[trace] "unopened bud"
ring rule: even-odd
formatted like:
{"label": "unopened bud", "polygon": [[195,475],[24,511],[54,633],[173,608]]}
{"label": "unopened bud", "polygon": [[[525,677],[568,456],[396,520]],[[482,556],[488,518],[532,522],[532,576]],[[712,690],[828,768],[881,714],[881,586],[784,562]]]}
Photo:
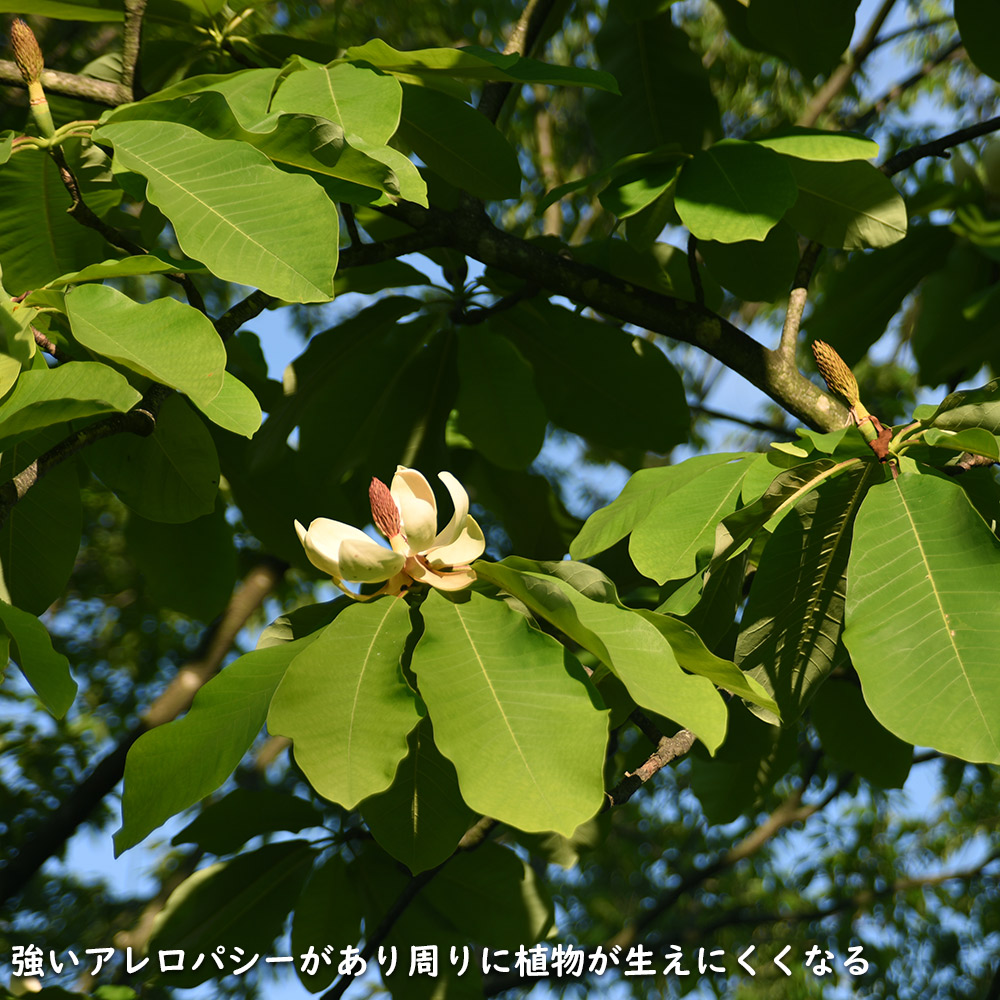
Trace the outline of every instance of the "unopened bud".
{"label": "unopened bud", "polygon": [[854,408],[859,404],[859,387],[854,374],[835,350],[824,342],[817,340],[811,345],[818,369],[831,392],[837,393]]}
{"label": "unopened bud", "polygon": [[389,489],[382,481],[373,477],[369,490],[373,518],[373,522],[387,539],[391,539],[401,534],[401,525],[398,508]]}
{"label": "unopened bud", "polygon": [[19,18],[15,18],[12,23],[10,35],[14,59],[26,84],[39,83],[44,67],[43,55],[33,31],[25,21]]}

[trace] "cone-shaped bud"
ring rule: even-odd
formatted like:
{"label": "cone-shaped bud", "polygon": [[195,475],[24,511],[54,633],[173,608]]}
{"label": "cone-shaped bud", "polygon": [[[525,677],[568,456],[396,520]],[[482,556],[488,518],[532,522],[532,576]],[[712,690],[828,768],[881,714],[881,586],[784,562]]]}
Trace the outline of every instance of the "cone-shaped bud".
{"label": "cone-shaped bud", "polygon": [[818,369],[831,392],[837,393],[853,407],[859,405],[859,387],[854,374],[834,349],[824,342],[817,340],[811,345]]}
{"label": "cone-shaped bud", "polygon": [[19,18],[15,18],[12,23],[10,35],[14,59],[26,84],[36,83],[40,80],[44,67],[43,55],[33,31],[25,21]]}
{"label": "cone-shaped bud", "polygon": [[388,487],[378,479],[373,476],[369,490],[369,494],[374,523],[387,539],[391,539],[401,534],[401,526],[398,508]]}

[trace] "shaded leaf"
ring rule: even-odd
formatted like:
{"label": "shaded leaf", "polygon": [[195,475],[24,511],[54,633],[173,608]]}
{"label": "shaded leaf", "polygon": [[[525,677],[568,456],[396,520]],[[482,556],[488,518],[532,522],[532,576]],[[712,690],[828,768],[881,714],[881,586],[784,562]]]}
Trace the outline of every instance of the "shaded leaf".
{"label": "shaded leaf", "polygon": [[854,30],[856,10],[861,0],[830,0],[826,3],[804,6],[794,0],[754,0],[749,9],[748,25],[753,34],[770,49],[779,53],[810,79],[821,74],[828,74],[837,64],[850,43]]}
{"label": "shaded leaf", "polygon": [[858,510],[872,486],[885,475],[881,466],[871,462],[848,470],[807,495],[783,519],[764,548],[743,616],[735,657],[741,669],[753,675],[776,700],[786,725],[798,717],[832,669],[843,622],[848,563]]}
{"label": "shaded leaf", "polygon": [[10,657],[17,663],[25,677],[48,711],[58,719],[64,716],[75,698],[77,686],[69,671],[69,663],[66,657],[52,648],[51,639],[45,627],[34,615],[0,600],[0,627],[10,639]]}

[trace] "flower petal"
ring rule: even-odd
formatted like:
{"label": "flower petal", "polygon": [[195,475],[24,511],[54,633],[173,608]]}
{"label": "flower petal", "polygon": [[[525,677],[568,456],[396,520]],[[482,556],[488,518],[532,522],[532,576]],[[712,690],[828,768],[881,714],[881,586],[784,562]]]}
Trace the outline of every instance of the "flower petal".
{"label": "flower petal", "polygon": [[398,466],[391,485],[391,494],[399,509],[403,532],[406,536],[410,553],[421,552],[433,543],[437,529],[437,509],[433,492],[424,476],[416,470]]}
{"label": "flower petal", "polygon": [[444,591],[455,591],[470,586],[476,579],[476,572],[470,569],[452,572],[437,572],[421,565],[408,567],[407,571],[416,581],[424,583]]}
{"label": "flower petal", "polygon": [[359,538],[375,545],[360,529],[345,523],[325,518],[319,518],[312,521],[306,531],[297,520],[295,526],[296,532],[309,560],[313,565],[332,576],[342,577],[339,564],[341,545],[346,540]]}
{"label": "flower petal", "polygon": [[438,477],[446,486],[453,502],[454,512],[452,517],[445,528],[435,538],[432,547],[447,546],[456,540],[464,528],[469,511],[469,501],[467,492],[451,473],[445,471],[438,473]]}
{"label": "flower petal", "polygon": [[434,568],[449,566],[468,565],[483,554],[485,547],[484,533],[473,517],[467,515],[462,530],[451,544],[439,546],[433,546],[426,553],[426,557]]}
{"label": "flower petal", "polygon": [[404,556],[376,543],[362,533],[362,538],[350,538],[341,543],[339,563],[341,579],[354,582],[367,583],[387,580],[399,572],[402,568],[406,560]]}

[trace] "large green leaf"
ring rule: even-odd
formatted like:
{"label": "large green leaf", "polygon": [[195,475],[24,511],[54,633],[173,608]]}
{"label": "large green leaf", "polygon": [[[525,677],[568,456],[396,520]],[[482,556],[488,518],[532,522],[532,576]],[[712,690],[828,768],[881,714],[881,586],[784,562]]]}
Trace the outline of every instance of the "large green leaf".
{"label": "large green leaf", "polygon": [[938,405],[924,404],[914,409],[914,416],[924,424],[956,431],[971,428],[982,428],[993,434],[1000,434],[1000,379],[995,379],[982,387],[957,391],[950,394]]}
{"label": "large green leaf", "polygon": [[797,198],[798,188],[786,161],[775,153],[756,144],[737,140],[723,140],[694,156],[682,169],[677,184],[675,204],[682,221],[695,237],[729,244],[745,240],[762,241]]}
{"label": "large green leaf", "polygon": [[508,339],[480,327],[461,331],[458,336],[458,366],[460,381],[458,400],[459,428],[489,460],[504,468],[518,469],[526,467],[537,455],[544,440],[547,416],[534,384],[531,367]]}
{"label": "large green leaf", "polygon": [[0,627],[10,639],[10,656],[17,663],[25,677],[49,712],[58,718],[63,717],[76,696],[77,686],[70,673],[68,659],[53,649],[48,632],[36,616],[0,600]]}
{"label": "large green leaf", "polygon": [[[75,462],[70,461],[57,464],[32,486],[8,515],[0,529],[0,599],[34,615],[40,615],[64,594],[80,548],[82,517],[80,481]],[[34,437],[5,449],[0,460],[0,482],[7,482],[68,434],[69,428],[58,424]]]}
{"label": "large green leaf", "polygon": [[798,199],[786,215],[786,220],[805,236],[826,246],[851,250],[889,246],[905,237],[907,230],[907,215],[905,203],[889,179],[873,165],[862,161],[849,161],[837,163],[816,162],[790,157],[786,158],[799,188]]}
{"label": "large green leaf", "polygon": [[484,116],[460,100],[435,90],[407,84],[403,88],[403,107],[399,135],[429,168],[453,185],[483,199],[494,200],[518,197],[522,174],[516,152],[500,131]]}
{"label": "large green leaf", "polygon": [[749,29],[769,50],[778,52],[801,71],[809,79],[821,74],[828,74],[840,60],[841,56],[850,45],[855,23],[855,12],[861,0],[828,0],[824,3],[803,5],[796,0],[754,0],[749,9],[748,18]]}
{"label": "large green leaf", "polygon": [[251,438],[261,426],[262,416],[261,406],[251,389],[230,372],[224,370],[222,387],[219,393],[210,402],[199,407],[204,414],[214,423],[230,432]]}
{"label": "large green leaf", "polygon": [[131,509],[150,520],[181,524],[214,511],[220,478],[219,459],[211,437],[202,421],[181,396],[172,395],[160,406],[154,432],[149,436],[121,435],[95,442],[86,449],[86,460],[92,471]]}
{"label": "large green leaf", "polygon": [[710,652],[695,630],[677,618],[644,609],[628,609],[620,601],[615,584],[595,567],[570,560],[540,562],[509,556],[502,565],[517,571],[553,576],[568,584],[587,598],[617,607],[638,615],[654,626],[668,642],[680,666],[686,671],[706,677],[715,684],[770,710],[777,711],[777,706],[757,681],[741,672],[732,661],[726,660]]}
{"label": "large green leaf", "polygon": [[638,570],[658,583],[690,577],[698,570],[701,557],[714,552],[717,524],[735,509],[740,493],[742,478],[750,464],[748,459],[737,460],[705,469],[702,473],[654,503],[646,517],[632,529],[629,545],[629,553]]}
{"label": "large green leaf", "polygon": [[269,732],[292,738],[294,758],[316,792],[351,809],[364,798],[387,789],[392,782],[399,762],[407,753],[406,737],[420,719],[417,702],[403,675],[400,662],[411,630],[406,602],[396,597],[382,597],[368,603],[350,606],[319,634],[318,638],[291,663],[274,696],[268,715]]}
{"label": "large green leaf", "polygon": [[717,466],[737,460],[750,460],[753,456],[743,453],[720,453],[694,457],[676,465],[640,470],[631,477],[620,494],[610,505],[593,512],[569,548],[573,559],[585,559],[609,548],[622,539],[646,519],[658,504],[670,495]]}
{"label": "large green leaf", "polygon": [[479,575],[505,589],[594,655],[623,682],[632,698],[640,706],[669,718],[695,733],[712,752],[721,744],[726,728],[726,705],[708,678],[686,674],[679,666],[672,647],[658,627],[645,617],[619,605],[590,599],[566,581],[544,574],[519,570],[517,560],[492,565],[481,560],[474,564]]}
{"label": "large green leaf", "polygon": [[175,261],[166,256],[144,254],[117,259],[111,259],[90,265],[53,279],[46,284],[46,288],[60,288],[88,281],[102,281],[108,278],[164,273],[194,271],[203,271],[202,265],[192,261]]}
{"label": "large green leaf", "polygon": [[358,808],[379,845],[415,874],[440,864],[453,853],[461,837],[476,820],[476,815],[462,799],[454,766],[435,746],[430,720],[424,717],[408,735],[408,754],[400,763],[392,785],[386,790],[364,801]]}
{"label": "large green leaf", "polygon": [[513,53],[503,54],[473,45],[456,48],[441,48],[398,51],[380,39],[373,39],[363,45],[347,48],[344,59],[367,63],[396,75],[422,77],[430,81],[437,77],[453,77],[483,81],[500,80],[511,82],[587,86],[617,92],[616,81],[607,73],[582,67],[551,65]]}
{"label": "large green leaf", "polygon": [[160,298],[146,304],[138,303],[110,286],[94,284],[75,288],[66,294],[66,308],[74,336],[80,344],[97,354],[114,360],[134,371],[178,390],[200,406],[211,402],[222,388],[226,359],[225,348],[210,320],[201,312],[175,299]]}
{"label": "large green leaf", "polygon": [[122,804],[122,826],[114,837],[117,855],[138,843],[167,819],[214,791],[227,779],[253,742],[264,723],[271,698],[291,660],[315,639],[315,634],[244,654],[201,688],[186,716],[144,733],[130,749],[126,760]]}
{"label": "large green leaf", "polygon": [[315,850],[304,840],[291,840],[265,846],[200,870],[186,879],[171,894],[155,921],[149,944],[154,953],[179,949],[191,959],[180,970],[166,974],[166,982],[175,987],[190,987],[220,976],[216,962],[206,961],[194,970],[193,955],[214,956],[216,947],[228,954],[245,955],[248,962],[254,954],[270,953],[315,861]]}
{"label": "large green leaf", "polygon": [[141,394],[131,386],[122,375],[102,363],[72,360],[50,370],[44,367],[22,372],[13,391],[0,406],[0,450],[5,451],[13,444],[46,427],[72,420],[128,410],[141,400]]}
{"label": "large green leaf", "polygon": [[803,325],[811,339],[823,340],[833,346],[849,366],[854,366],[883,334],[904,300],[928,273],[939,268],[954,240],[954,234],[944,226],[915,226],[910,228],[905,239],[875,253],[855,253],[848,260],[825,266],[826,278],[821,296]]}
{"label": "large green leaf", "polygon": [[0,260],[3,270],[3,283],[8,292],[15,294],[40,287],[61,274],[77,270],[94,261],[110,257],[113,251],[96,231],[82,225],[66,213],[72,201],[62,184],[57,166],[49,155],[29,150],[18,154],[2,168],[3,199],[0,203]]}
{"label": "large green leaf", "polygon": [[870,491],[858,514],[850,563],[844,640],[862,683],[865,699],[877,719],[900,739],[972,761],[1000,762],[1000,687],[996,667],[1000,628],[1000,542],[979,516],[958,484],[934,476],[903,472],[898,478]]}
{"label": "large green leaf", "polygon": [[[391,150],[387,156],[372,157],[346,141],[343,127],[322,117],[298,111],[291,113],[271,111],[258,120],[244,123],[229,102],[230,97],[213,88],[165,101],[128,105],[113,113],[109,120],[111,124],[135,120],[173,122],[188,126],[211,139],[237,141],[256,148],[275,164],[296,171],[306,171],[317,175],[332,198],[355,201],[372,201],[383,192],[400,194],[400,185],[387,161],[408,163],[403,155]],[[386,149],[375,144],[366,144],[355,135],[356,143],[372,150]]]}
{"label": "large green leaf", "polygon": [[848,132],[835,132],[811,128],[789,127],[754,141],[777,152],[802,159],[832,162],[850,160],[871,160],[878,156],[879,147],[877,142],[861,134]]}
{"label": "large green leaf", "polygon": [[622,97],[601,93],[588,95],[587,116],[603,164],[610,164],[630,153],[638,153],[669,143],[680,143],[683,148],[695,152],[721,133],[719,111],[699,55],[692,51],[689,35],[673,25],[670,11],[665,9],[653,18],[633,17],[633,5],[627,0],[611,0],[595,43],[600,65],[617,79]]}
{"label": "large green leaf", "polygon": [[843,627],[845,591],[855,518],[868,490],[884,476],[882,467],[872,461],[850,469],[822,485],[802,499],[779,524],[764,549],[743,616],[736,652],[736,661],[772,694],[787,724],[798,717],[834,666],[838,640]]}
{"label": "large green leaf", "polygon": [[464,602],[454,602],[433,590],[421,607],[425,630],[413,653],[412,666],[433,724],[436,746],[455,765],[463,797],[473,809],[526,830],[555,830],[567,835],[600,809],[603,793],[602,769],[607,733],[607,715],[577,662],[557,641],[530,626],[526,618],[504,603],[471,591]]}
{"label": "large green leaf", "polygon": [[402,101],[402,88],[394,77],[380,73],[372,68],[345,63],[339,63],[330,66],[313,68],[289,74],[282,82],[271,102],[271,111],[287,111],[318,116],[338,124],[346,136],[356,135],[373,145],[385,145],[399,126]]}
{"label": "large green leaf", "polygon": [[115,146],[115,159],[123,166],[147,178],[147,196],[171,221],[182,252],[202,262],[219,278],[261,288],[264,292],[290,301],[307,302],[325,301],[333,297],[333,277],[336,270],[339,220],[336,209],[312,178],[280,172],[263,153],[242,142],[209,139],[190,127],[170,122],[130,121],[103,126],[95,136]]}
{"label": "large green leaf", "polygon": [[1000,8],[989,0],[955,0],[954,13],[963,44],[972,62],[984,73],[996,80],[1000,80],[1000,59],[995,42],[1000,32]]}
{"label": "large green leaf", "polygon": [[531,301],[497,314],[488,321],[490,329],[511,339],[534,368],[536,385],[552,421],[591,440],[614,447],[635,448],[664,452],[687,438],[690,418],[680,377],[663,352],[649,342],[546,302]]}
{"label": "large green leaf", "polygon": [[19,14],[29,13],[38,16],[77,21],[122,21],[124,17],[124,6],[121,0],[31,0],[30,7],[22,0],[0,0],[0,12]]}

